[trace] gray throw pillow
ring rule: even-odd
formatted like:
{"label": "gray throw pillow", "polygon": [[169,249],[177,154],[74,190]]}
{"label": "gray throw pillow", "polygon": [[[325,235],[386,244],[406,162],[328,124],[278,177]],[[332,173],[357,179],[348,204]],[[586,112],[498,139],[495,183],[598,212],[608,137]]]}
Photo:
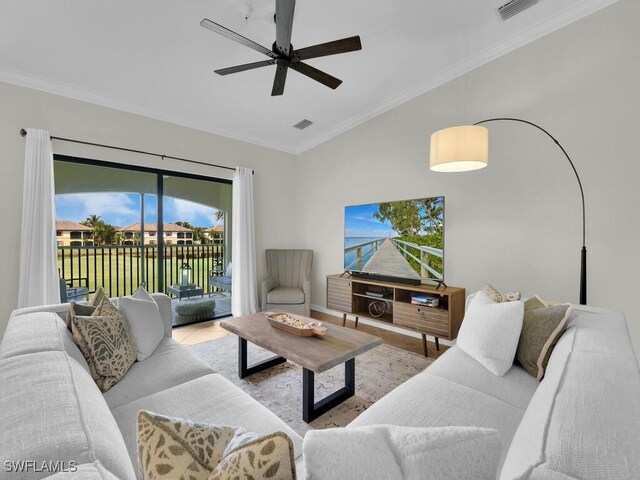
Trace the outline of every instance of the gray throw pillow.
{"label": "gray throw pillow", "polygon": [[526,301],[522,328],[516,354],[516,359],[530,375],[540,382],[544,375],[551,354],[557,342],[564,332],[571,310],[571,304],[565,304],[549,306],[536,295]]}

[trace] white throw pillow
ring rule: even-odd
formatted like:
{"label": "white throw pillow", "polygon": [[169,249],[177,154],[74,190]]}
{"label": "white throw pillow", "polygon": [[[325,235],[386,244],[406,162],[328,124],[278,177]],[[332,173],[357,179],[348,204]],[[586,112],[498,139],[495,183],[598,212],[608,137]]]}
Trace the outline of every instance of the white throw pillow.
{"label": "white throw pillow", "polygon": [[389,480],[415,480],[427,478],[454,478],[460,480],[492,480],[496,478],[501,455],[501,445],[497,430],[471,427],[434,427],[428,428],[387,425],[370,425],[364,427],[311,430],[306,433],[303,442],[303,455],[307,480],[343,479],[358,480],[382,479]]}
{"label": "white throw pillow", "polygon": [[136,343],[137,355],[137,361],[143,361],[149,357],[156,349],[164,337],[164,325],[157,305],[151,296],[144,288],[140,287],[131,297],[121,297],[118,302],[118,308],[127,320]]}
{"label": "white throw pillow", "polygon": [[515,301],[500,303],[496,303],[480,290],[470,303],[457,337],[457,346],[481,364],[492,373],[500,377],[505,375],[512,367],[523,323],[524,305],[523,301]]}

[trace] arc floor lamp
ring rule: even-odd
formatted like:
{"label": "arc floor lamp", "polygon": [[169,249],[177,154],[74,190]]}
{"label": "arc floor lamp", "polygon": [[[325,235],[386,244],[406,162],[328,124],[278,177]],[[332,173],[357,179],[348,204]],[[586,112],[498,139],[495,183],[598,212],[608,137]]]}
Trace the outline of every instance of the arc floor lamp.
{"label": "arc floor lamp", "polygon": [[487,123],[499,121],[507,121],[523,123],[532,126],[546,134],[559,147],[571,166],[577,180],[580,191],[582,206],[582,243],[580,259],[580,281],[579,292],[580,304],[587,304],[587,284],[586,275],[587,261],[586,238],[586,219],[584,193],[581,181],[574,164],[565,149],[547,130],[532,122],[518,118],[504,117],[483,120],[472,125],[457,126],[443,129],[431,134],[430,151],[430,169],[439,172],[459,172],[475,170],[486,167],[488,163],[489,137],[487,128],[481,125]]}

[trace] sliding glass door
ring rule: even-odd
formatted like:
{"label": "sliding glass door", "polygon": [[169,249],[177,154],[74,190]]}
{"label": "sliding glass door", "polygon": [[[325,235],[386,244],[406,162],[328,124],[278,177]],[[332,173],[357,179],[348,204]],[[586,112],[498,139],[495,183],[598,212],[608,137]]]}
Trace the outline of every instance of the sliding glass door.
{"label": "sliding glass door", "polygon": [[[56,155],[54,164],[56,195],[56,218],[59,270],[69,289],[84,287],[91,293],[101,286],[113,297],[132,294],[141,283],[151,292],[176,293],[175,287],[184,287],[183,273],[188,270],[190,286],[194,289],[187,297],[208,298],[207,305],[216,305],[210,316],[214,318],[230,314],[230,289],[221,288],[218,279],[228,273],[230,260],[231,184],[227,181],[144,168],[126,167],[114,164]],[[182,301],[184,295],[179,294],[176,301]]]}

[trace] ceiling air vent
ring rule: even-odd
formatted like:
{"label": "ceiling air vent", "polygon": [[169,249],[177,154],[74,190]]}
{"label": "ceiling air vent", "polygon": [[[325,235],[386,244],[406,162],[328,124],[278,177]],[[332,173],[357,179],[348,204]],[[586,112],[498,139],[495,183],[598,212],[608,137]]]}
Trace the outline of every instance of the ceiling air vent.
{"label": "ceiling air vent", "polygon": [[503,20],[506,20],[532,6],[538,3],[538,0],[512,0],[498,8],[498,12]]}
{"label": "ceiling air vent", "polygon": [[300,130],[303,130],[313,124],[313,122],[307,119],[303,119],[303,120],[292,126]]}

